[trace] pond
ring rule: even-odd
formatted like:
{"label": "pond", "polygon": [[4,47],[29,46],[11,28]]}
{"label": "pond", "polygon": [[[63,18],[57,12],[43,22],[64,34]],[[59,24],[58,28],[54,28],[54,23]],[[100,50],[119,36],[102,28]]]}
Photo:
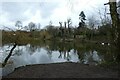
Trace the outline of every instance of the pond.
{"label": "pond", "polygon": [[[23,66],[37,64],[47,64],[54,63],[71,62],[79,63],[83,64],[96,65],[102,64],[104,62],[115,61],[116,55],[114,53],[114,48],[112,46],[108,45],[95,44],[83,43],[64,42],[44,42],[46,43],[34,44],[22,44],[17,46],[12,54],[13,55],[9,58],[8,62],[4,68],[0,67],[0,75],[3,76],[4,76],[14,71],[16,67],[17,68]],[[5,44],[1,47],[0,54],[0,63],[4,63],[3,62],[9,53],[10,50],[13,46],[12,42],[11,44]]]}

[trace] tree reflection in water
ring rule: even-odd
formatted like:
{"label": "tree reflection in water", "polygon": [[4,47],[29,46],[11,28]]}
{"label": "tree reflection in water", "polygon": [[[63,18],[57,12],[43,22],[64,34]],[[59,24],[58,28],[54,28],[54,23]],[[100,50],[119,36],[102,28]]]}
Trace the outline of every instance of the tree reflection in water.
{"label": "tree reflection in water", "polygon": [[[66,61],[70,61],[71,57],[70,55],[70,51],[65,50],[63,51],[59,51],[59,55],[58,58],[60,58],[63,59],[61,58],[68,60]],[[62,57],[62,55],[63,55],[63,56]]]}
{"label": "tree reflection in water", "polygon": [[49,49],[49,46],[45,46],[47,47],[45,48],[50,59],[51,59],[52,55],[52,50]]}
{"label": "tree reflection in water", "polygon": [[27,43],[26,47],[25,47],[27,52],[31,55],[33,55],[36,51],[37,49],[40,50],[38,47],[39,46],[28,44]]}
{"label": "tree reflection in water", "polygon": [[84,56],[81,61],[81,62],[85,64],[96,65],[102,61],[102,59],[98,54],[96,51],[90,51],[85,53],[84,52]]}
{"label": "tree reflection in water", "polygon": [[16,48],[13,55],[12,56],[18,55],[16,56],[18,56],[22,55],[23,51],[23,48],[20,49],[20,46],[16,46],[18,47]]}
{"label": "tree reflection in water", "polygon": [[[34,64],[46,64],[51,63],[68,62],[78,62],[82,64],[97,65],[102,65],[107,66],[107,68],[112,64],[117,65],[115,64],[119,62],[118,56],[119,57],[117,53],[115,52],[117,51],[115,47],[112,45],[108,45],[110,46],[104,45],[105,46],[98,44],[89,43],[73,42],[54,42],[48,41],[50,42],[45,41],[39,44],[35,44],[19,45],[15,49],[12,54],[13,55],[9,55],[5,62],[8,60],[9,63],[9,61],[13,60],[13,63],[8,64],[8,63],[6,65],[8,68],[3,67],[4,69],[4,74],[8,74],[8,70],[7,69],[11,69],[9,67],[15,68],[21,66],[29,65]],[[8,47],[12,48],[12,46],[11,44],[9,45],[2,46],[4,55],[3,56],[5,59],[6,57],[7,54],[6,49],[8,49]],[[10,58],[9,60],[7,59]],[[10,66],[7,65],[12,65]]]}
{"label": "tree reflection in water", "polygon": [[[17,55],[15,56],[21,56],[28,55],[27,58],[28,57],[31,61],[30,57],[33,58],[37,55],[41,56],[41,55],[45,54],[46,57],[46,54],[48,58],[52,60],[54,58],[55,58],[54,60],[58,60],[58,59],[62,61],[69,61],[67,62],[73,61],[73,56],[78,57],[80,63],[86,64],[97,65],[95,64],[107,63],[113,61],[111,62],[115,62],[116,60],[117,55],[115,54],[113,53],[115,53],[115,49],[113,47],[109,46],[104,46],[97,44],[82,43],[68,42],[45,42],[45,45],[44,43],[42,44],[30,44],[26,45],[18,46],[19,47],[15,49],[14,55],[11,56]],[[45,52],[42,52],[41,48],[45,49]],[[39,62],[40,61],[36,62],[39,63]],[[77,57],[76,60],[77,62]],[[27,54],[31,54],[29,55]],[[54,61],[56,62],[58,61]],[[22,55],[23,54],[25,55]],[[34,54],[36,55],[33,55]]]}

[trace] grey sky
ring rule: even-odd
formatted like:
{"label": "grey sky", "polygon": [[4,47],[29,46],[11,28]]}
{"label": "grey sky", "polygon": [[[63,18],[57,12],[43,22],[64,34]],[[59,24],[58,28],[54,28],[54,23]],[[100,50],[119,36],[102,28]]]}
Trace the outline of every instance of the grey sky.
{"label": "grey sky", "polygon": [[[22,21],[24,26],[28,24],[29,22],[40,23],[42,26],[43,27],[48,24],[49,24],[49,21],[52,21],[53,23],[53,25],[59,25],[58,21],[65,21],[68,19],[66,18],[71,18],[73,22],[73,26],[78,25],[79,20],[78,16],[81,11],[84,11],[87,17],[88,17],[92,15],[97,15],[98,13],[97,14],[98,9],[103,9],[104,7],[104,3],[106,3],[109,1],[107,0],[43,0],[24,0],[26,1],[20,0],[5,0],[1,2],[0,3],[0,29],[2,25],[9,26],[7,27],[15,28],[14,26],[16,21],[18,20]],[[69,1],[71,2],[68,2]]]}

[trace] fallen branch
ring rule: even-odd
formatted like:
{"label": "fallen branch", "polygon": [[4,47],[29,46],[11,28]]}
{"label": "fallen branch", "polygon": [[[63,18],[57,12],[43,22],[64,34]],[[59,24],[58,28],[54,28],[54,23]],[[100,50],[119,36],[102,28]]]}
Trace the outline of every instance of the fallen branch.
{"label": "fallen branch", "polygon": [[5,59],[2,65],[3,68],[6,64],[8,60],[11,56],[14,49],[16,48],[17,44],[15,43],[12,49],[11,49],[9,54]]}

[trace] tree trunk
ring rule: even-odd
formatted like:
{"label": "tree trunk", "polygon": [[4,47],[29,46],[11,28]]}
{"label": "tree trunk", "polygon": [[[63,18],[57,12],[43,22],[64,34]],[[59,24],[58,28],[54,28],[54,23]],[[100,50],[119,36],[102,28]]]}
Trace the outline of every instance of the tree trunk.
{"label": "tree trunk", "polygon": [[112,31],[113,29],[112,33],[113,35],[112,36],[114,40],[115,44],[119,45],[118,44],[119,40],[120,35],[119,37],[120,33],[120,23],[119,16],[117,12],[116,0],[114,0],[114,3],[113,0],[111,0],[113,1],[109,0],[110,9],[110,13],[112,21]]}
{"label": "tree trunk", "polygon": [[119,14],[117,13],[117,9],[116,0],[109,0],[110,9],[110,13],[112,21],[112,29],[113,31],[112,32],[113,36],[112,34],[114,41],[114,42],[117,48],[117,52],[118,56],[117,55],[117,60],[120,61],[120,52],[119,54],[120,50],[120,23]]}

